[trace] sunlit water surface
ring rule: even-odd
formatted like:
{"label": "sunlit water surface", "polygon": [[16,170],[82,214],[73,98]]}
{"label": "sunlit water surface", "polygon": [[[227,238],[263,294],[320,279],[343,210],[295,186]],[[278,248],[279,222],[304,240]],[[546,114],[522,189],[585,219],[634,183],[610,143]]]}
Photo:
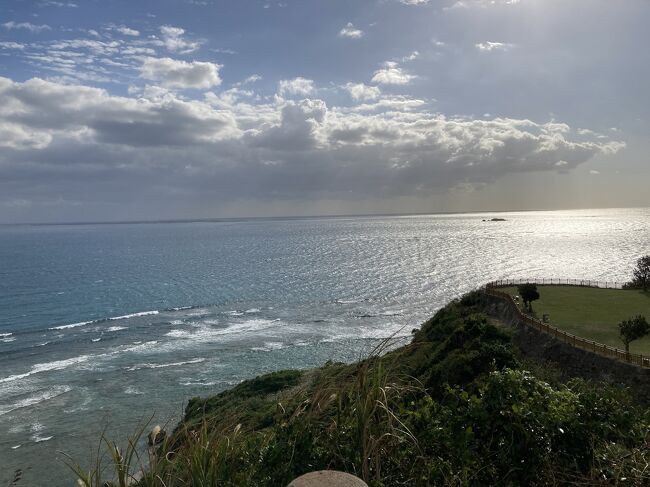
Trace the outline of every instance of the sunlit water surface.
{"label": "sunlit water surface", "polygon": [[513,213],[499,215],[506,222],[483,222],[494,215],[461,215],[280,220],[203,223],[60,226],[0,226],[0,483],[7,485],[18,467],[25,471],[20,485],[72,485],[59,450],[86,462],[104,426],[112,436],[125,437],[142,420],[156,413],[155,422],[177,421],[189,397],[213,394],[260,373],[287,368],[313,367],[330,360],[353,361],[367,353],[379,340],[393,335],[407,339],[411,331],[449,300],[491,279],[510,277],[565,277],[625,281],[637,256],[650,253],[650,209]]}

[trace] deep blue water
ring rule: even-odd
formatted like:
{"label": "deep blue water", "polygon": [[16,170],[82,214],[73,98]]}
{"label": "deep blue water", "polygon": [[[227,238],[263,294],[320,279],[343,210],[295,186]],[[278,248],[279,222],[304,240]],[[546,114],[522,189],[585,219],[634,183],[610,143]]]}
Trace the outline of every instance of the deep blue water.
{"label": "deep blue water", "polygon": [[0,483],[8,484],[15,468],[23,468],[25,485],[71,485],[59,449],[84,462],[103,427],[118,437],[127,435],[141,419],[156,413],[155,422],[177,421],[188,397],[212,394],[260,373],[284,368],[317,366],[329,359],[351,361],[360,358],[385,337],[408,339],[410,332],[449,300],[488,280],[509,277],[565,277],[625,281],[637,256],[650,253],[650,209],[515,213],[505,214],[506,222],[482,222],[493,215],[466,215],[269,220],[204,223],[31,226],[0,226]]}

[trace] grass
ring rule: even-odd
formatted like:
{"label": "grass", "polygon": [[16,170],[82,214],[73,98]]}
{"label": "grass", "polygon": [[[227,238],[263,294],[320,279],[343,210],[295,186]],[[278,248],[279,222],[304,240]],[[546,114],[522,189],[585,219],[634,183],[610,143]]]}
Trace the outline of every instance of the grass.
{"label": "grass", "polygon": [[[546,286],[537,286],[541,298],[533,303],[534,312],[540,318],[545,314],[549,315],[550,323],[568,332],[579,336],[622,349],[625,348],[619,337],[618,324],[623,320],[641,314],[650,319],[650,292],[635,290],[602,289],[570,286]],[[650,355],[650,335],[642,339],[632,342],[630,346],[630,352]],[[518,294],[516,286],[503,289],[514,296]]]}

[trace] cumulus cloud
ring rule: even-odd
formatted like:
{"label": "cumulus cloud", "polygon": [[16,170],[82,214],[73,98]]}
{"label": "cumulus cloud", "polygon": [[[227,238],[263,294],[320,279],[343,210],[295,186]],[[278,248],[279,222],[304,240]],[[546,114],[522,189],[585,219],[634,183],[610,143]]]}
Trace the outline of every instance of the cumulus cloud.
{"label": "cumulus cloud", "polygon": [[372,100],[376,99],[380,96],[381,92],[378,87],[366,85],[362,83],[348,83],[342,87],[350,94],[350,96],[355,100]]}
{"label": "cumulus cloud", "polygon": [[145,59],[140,70],[140,76],[145,79],[157,81],[160,81],[164,87],[171,88],[182,88],[207,89],[221,84],[221,80],[219,75],[219,71],[222,65],[209,62],[194,61],[190,62],[168,58],[156,58],[150,57]]}
{"label": "cumulus cloud", "polygon": [[2,24],[3,27],[9,30],[15,30],[22,29],[27,30],[33,33],[39,33],[47,30],[51,30],[50,26],[45,24],[39,25],[33,24],[29,22],[20,22],[10,21]]}
{"label": "cumulus cloud", "polygon": [[212,110],[203,103],[182,100],[172,96],[152,100],[112,96],[100,89],[82,86],[64,85],[36,78],[22,83],[17,83],[5,78],[0,79],[0,146],[16,149],[44,149],[55,139],[67,140],[72,145],[91,141],[136,147],[145,146],[185,145],[212,141],[229,137],[238,132],[235,121],[230,114]]}
{"label": "cumulus cloud", "polygon": [[301,77],[297,77],[290,80],[281,80],[279,83],[279,94],[283,96],[288,95],[306,96],[314,92],[314,84],[313,80],[308,79]]}
{"label": "cumulus cloud", "polygon": [[416,76],[409,74],[402,69],[396,61],[386,61],[380,70],[375,71],[371,82],[382,84],[395,85],[404,85],[410,83]]}
{"label": "cumulus cloud", "polygon": [[423,5],[427,4],[431,1],[429,0],[399,0],[399,2],[405,5],[413,6],[418,5]]}
{"label": "cumulus cloud", "polygon": [[114,28],[114,30],[124,35],[129,36],[136,37],[140,35],[140,33],[138,30],[134,29],[124,26],[118,26]]}
{"label": "cumulus cloud", "polygon": [[6,41],[4,42],[0,42],[0,48],[3,49],[14,49],[21,50],[25,49],[25,45],[21,43],[17,43],[12,41]]}
{"label": "cumulus cloud", "polygon": [[339,37],[343,37],[357,39],[363,37],[364,33],[363,31],[357,28],[350,22],[338,32]]}
{"label": "cumulus cloud", "polygon": [[475,47],[481,51],[487,52],[494,51],[506,51],[515,46],[509,43],[494,42],[486,41],[487,42],[475,43]]}
{"label": "cumulus cloud", "polygon": [[[305,198],[367,198],[380,193],[385,197],[425,194],[462,185],[482,185],[511,173],[537,171],[567,172],[599,154],[618,152],[625,144],[581,135],[566,124],[556,122],[538,123],[526,119],[496,118],[489,120],[446,116],[428,111],[424,101],[405,97],[378,96],[371,109],[329,106],[320,99],[287,100],[277,97],[267,102],[255,102],[247,91],[236,89],[217,94],[208,93],[203,101],[182,99],[176,94],[153,87],[135,96],[114,96],[103,90],[36,79],[20,82],[0,77],[0,192],[5,200],[56,199],[63,188],[81,201],[96,201],[99,195],[121,205],[126,186],[158,203],[177,196],[187,203],[194,199],[216,203],[241,198],[284,201]],[[37,195],[31,188],[36,180],[40,181]],[[17,180],[31,181],[29,185],[19,186]]]}
{"label": "cumulus cloud", "polygon": [[166,25],[160,27],[162,39],[162,43],[170,52],[182,54],[190,53],[196,51],[201,46],[200,42],[187,40],[184,36],[186,31],[182,28]]}

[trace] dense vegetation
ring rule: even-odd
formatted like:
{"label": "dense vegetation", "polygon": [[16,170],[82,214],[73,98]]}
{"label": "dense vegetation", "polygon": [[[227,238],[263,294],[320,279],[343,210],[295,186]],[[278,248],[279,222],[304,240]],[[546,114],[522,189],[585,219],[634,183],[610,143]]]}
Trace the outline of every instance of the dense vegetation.
{"label": "dense vegetation", "polygon": [[[284,486],[302,473],[326,468],[344,470],[360,476],[372,486],[424,485],[473,486],[496,485],[650,485],[650,411],[637,404],[624,389],[576,380],[563,384],[547,374],[546,381],[525,370],[507,332],[480,312],[476,293],[448,305],[422,326],[408,345],[351,365],[329,363],[316,370],[278,372],[247,381],[228,391],[207,399],[194,398],[188,405],[184,421],[152,452],[140,486]],[[112,460],[122,472],[115,485],[126,485],[138,442],[136,437],[124,451],[107,441]],[[77,469],[84,485],[102,485],[97,464],[90,472]]]}

